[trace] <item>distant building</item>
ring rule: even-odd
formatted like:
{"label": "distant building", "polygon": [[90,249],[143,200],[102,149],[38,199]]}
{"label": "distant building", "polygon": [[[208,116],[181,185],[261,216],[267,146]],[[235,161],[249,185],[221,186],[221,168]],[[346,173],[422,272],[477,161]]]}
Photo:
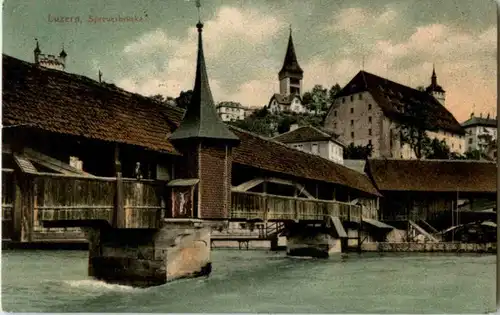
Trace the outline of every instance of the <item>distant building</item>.
{"label": "distant building", "polygon": [[437,84],[437,74],[436,76],[434,65],[433,67],[433,72],[431,78],[431,84],[427,87],[425,91],[432,96],[441,103],[441,105],[445,106],[445,92],[441,86]]}
{"label": "distant building", "polygon": [[481,114],[479,117],[475,117],[473,112],[471,113],[470,118],[462,123],[462,127],[466,130],[466,150],[468,151],[479,150],[485,153],[490,149],[491,143],[496,142],[497,136],[497,120],[490,118],[489,113],[486,118],[483,118]]}
{"label": "distant building", "polygon": [[40,66],[47,68],[63,71],[65,70],[65,65],[67,54],[63,48],[58,56],[42,54],[39,45],[38,41],[36,41],[36,47],[34,50],[34,63]]}
{"label": "distant building", "polygon": [[220,102],[216,107],[218,113],[223,121],[232,121],[243,120],[246,116],[246,109],[240,103],[234,102]]}
{"label": "distant building", "polygon": [[[365,146],[371,144],[373,148],[372,157],[388,157],[408,159],[415,158],[415,154],[407,144],[402,145],[398,128],[404,116],[405,105],[420,106],[425,106],[429,113],[429,121],[432,127],[427,131],[428,137],[446,141],[451,151],[461,154],[465,152],[465,131],[450,112],[444,106],[444,91],[437,86],[437,80],[433,71],[432,82],[430,92],[420,91],[361,70],[336,96],[334,103],[330,108],[324,123],[325,128],[339,135],[342,142]],[[440,93],[441,101],[432,96],[431,92]]]}
{"label": "distant building", "polygon": [[283,65],[278,75],[280,86],[280,93],[272,96],[269,102],[269,110],[274,113],[277,113],[283,111],[290,111],[300,113],[308,112],[306,108],[303,104],[301,96],[302,94],[302,87],[303,71],[299,65],[297,59],[294,48],[291,29],[286,53]]}
{"label": "distant building", "polygon": [[310,126],[299,127],[296,125],[292,125],[290,131],[279,135],[271,139],[276,141],[281,142],[291,147],[307,152],[318,155],[324,158],[335,162],[339,164],[343,164],[343,150],[345,145],[338,140],[338,136],[331,132]]}

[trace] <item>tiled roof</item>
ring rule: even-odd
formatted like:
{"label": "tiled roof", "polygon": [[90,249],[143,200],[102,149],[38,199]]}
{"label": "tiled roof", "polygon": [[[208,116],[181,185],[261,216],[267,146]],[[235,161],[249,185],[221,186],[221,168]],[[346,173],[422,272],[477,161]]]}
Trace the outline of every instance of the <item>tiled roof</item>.
{"label": "tiled roof", "polygon": [[327,132],[323,130],[316,128],[312,126],[303,126],[296,129],[279,135],[273,138],[273,140],[284,143],[296,143],[300,142],[321,141],[333,141],[342,145],[344,145],[337,140],[338,136],[331,132]]}
{"label": "tiled roof", "polygon": [[480,126],[497,128],[497,121],[496,119],[477,117],[473,117],[469,119],[462,123],[462,127],[466,128],[469,127]]}
{"label": "tiled roof", "polygon": [[[460,134],[465,133],[461,126],[451,113],[432,96],[425,92],[417,90],[389,80],[364,71],[360,71],[336,96],[336,99],[360,92],[369,91],[373,98],[383,111],[385,116],[396,121],[400,121],[405,117],[398,108],[403,104],[414,106],[425,106],[426,110],[429,114],[428,121],[432,129],[440,129]],[[339,106],[346,106],[344,103]]]}
{"label": "tiled roof", "polygon": [[240,138],[241,142],[239,146],[233,149],[233,162],[236,163],[283,174],[347,186],[372,195],[380,195],[377,191],[367,176],[336,163],[318,156],[297,150],[275,141],[267,139],[235,127],[231,126],[231,130]]}
{"label": "tiled roof", "polygon": [[371,176],[379,190],[384,191],[414,191],[437,192],[485,192],[492,193],[496,192],[497,176],[497,167],[495,163],[478,161],[460,160],[411,160],[389,159],[369,159],[367,165],[367,173]]}
{"label": "tiled roof", "polygon": [[159,104],[146,97],[125,91],[112,85],[100,83],[83,76],[45,68],[5,55],[3,55],[3,90],[2,121],[4,125],[27,124],[32,127],[52,132],[74,135],[94,139],[141,146],[153,150],[171,153],[177,153],[167,137],[177,126],[183,115],[183,111],[177,108]]}

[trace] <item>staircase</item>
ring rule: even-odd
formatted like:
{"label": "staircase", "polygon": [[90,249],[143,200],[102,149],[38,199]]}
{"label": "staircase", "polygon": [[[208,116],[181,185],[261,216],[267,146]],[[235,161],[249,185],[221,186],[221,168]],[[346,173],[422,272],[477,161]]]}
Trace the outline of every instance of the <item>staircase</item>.
{"label": "staircase", "polygon": [[417,231],[428,239],[433,242],[439,242],[439,240],[413,221],[412,220],[408,220],[410,232],[413,229]]}
{"label": "staircase", "polygon": [[285,227],[284,223],[282,222],[266,222],[264,228],[259,236],[263,239],[270,239],[274,238],[278,236],[284,231]]}

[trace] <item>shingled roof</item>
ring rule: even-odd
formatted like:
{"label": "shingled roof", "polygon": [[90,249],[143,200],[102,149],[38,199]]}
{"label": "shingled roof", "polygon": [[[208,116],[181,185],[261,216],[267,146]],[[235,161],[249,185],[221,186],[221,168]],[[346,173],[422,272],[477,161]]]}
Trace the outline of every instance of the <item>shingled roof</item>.
{"label": "shingled roof", "polygon": [[332,132],[331,132],[310,126],[303,126],[293,130],[289,131],[272,138],[273,140],[284,143],[295,143],[317,141],[333,141],[343,146],[345,145],[337,140],[338,136]]}
{"label": "shingled roof", "polygon": [[176,129],[183,116],[183,110],[166,105],[159,104],[146,97],[126,91],[109,84],[101,83],[80,75],[49,69],[8,56],[3,54],[3,62],[2,121],[4,125],[23,125],[51,132],[79,136],[94,139],[136,145],[152,150],[176,154],[178,153],[166,136]]}
{"label": "shingled roof", "polygon": [[369,159],[367,165],[366,171],[373,180],[380,191],[410,191],[433,192],[460,192],[495,193],[497,190],[497,167],[495,163],[478,161],[462,160],[412,160],[390,159]]}
{"label": "shingled roof", "polygon": [[257,168],[304,178],[342,185],[373,195],[380,195],[367,176],[341,165],[318,156],[297,150],[275,141],[267,139],[244,130],[231,126],[230,128],[241,140],[240,146],[233,148],[233,163],[250,166]]}
{"label": "shingled roof", "polygon": [[[136,145],[152,150],[172,154],[179,154],[167,138],[178,126],[184,114],[184,110],[168,106],[162,105],[149,98],[125,91],[112,85],[100,83],[83,76],[44,68],[3,54],[3,125],[27,125],[31,127],[57,133],[84,137],[92,139]],[[241,140],[240,145],[234,148],[233,163],[241,164],[288,175],[342,185],[373,195],[379,194],[367,176],[320,157],[290,148],[281,143],[258,136],[234,127],[228,128]]]}
{"label": "shingled roof", "polygon": [[336,99],[356,93],[369,91],[375,101],[381,108],[385,116],[396,121],[400,121],[405,117],[400,109],[403,104],[411,106],[425,106],[425,112],[429,114],[428,123],[433,131],[440,129],[463,135],[465,132],[459,123],[451,113],[431,95],[426,92],[417,90],[409,87],[361,70],[336,96]]}

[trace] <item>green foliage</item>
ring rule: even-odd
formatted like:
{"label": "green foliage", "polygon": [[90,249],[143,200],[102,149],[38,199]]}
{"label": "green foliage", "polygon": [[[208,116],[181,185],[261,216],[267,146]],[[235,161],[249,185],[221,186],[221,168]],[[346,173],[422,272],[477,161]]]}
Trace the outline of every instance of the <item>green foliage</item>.
{"label": "green foliage", "polygon": [[425,156],[428,159],[449,159],[451,155],[451,151],[450,149],[444,140],[439,140],[435,138],[434,138],[423,148]]}
{"label": "green foliage", "polygon": [[312,90],[304,93],[302,97],[303,104],[309,109],[317,113],[326,112],[334,100],[335,95],[341,90],[340,84],[335,84],[329,90],[321,85],[315,85]]}
{"label": "green foliage", "polygon": [[175,101],[178,107],[186,109],[190,103],[193,93],[192,89],[187,91],[181,91],[180,95],[175,99]]}
{"label": "green foliage", "polygon": [[430,117],[428,107],[424,104],[419,104],[409,101],[399,108],[400,112],[400,117],[397,130],[399,130],[401,145],[408,144],[409,146],[414,152],[417,159],[421,159],[424,155],[426,149],[430,144],[431,141],[427,134],[427,130],[432,129],[428,119]]}
{"label": "green foliage", "polygon": [[343,155],[344,159],[353,159],[357,160],[361,159],[363,160],[368,158],[372,156],[373,151],[373,147],[370,145],[365,146],[357,145],[357,146],[352,143],[344,149]]}

